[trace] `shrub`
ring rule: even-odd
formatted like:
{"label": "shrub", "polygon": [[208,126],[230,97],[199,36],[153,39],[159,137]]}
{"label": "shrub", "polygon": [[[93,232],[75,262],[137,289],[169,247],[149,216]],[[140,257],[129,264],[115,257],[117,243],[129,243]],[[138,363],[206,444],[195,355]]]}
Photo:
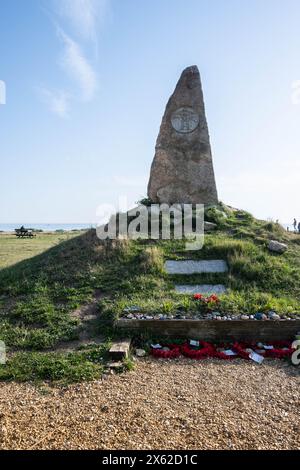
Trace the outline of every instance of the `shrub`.
{"label": "shrub", "polygon": [[224,226],[226,223],[227,215],[222,211],[215,207],[211,207],[211,208],[205,210],[205,220],[216,224],[220,227]]}
{"label": "shrub", "polygon": [[137,204],[146,206],[148,207],[152,205],[153,203],[151,199],[147,197],[145,197],[140,200],[136,202]]}

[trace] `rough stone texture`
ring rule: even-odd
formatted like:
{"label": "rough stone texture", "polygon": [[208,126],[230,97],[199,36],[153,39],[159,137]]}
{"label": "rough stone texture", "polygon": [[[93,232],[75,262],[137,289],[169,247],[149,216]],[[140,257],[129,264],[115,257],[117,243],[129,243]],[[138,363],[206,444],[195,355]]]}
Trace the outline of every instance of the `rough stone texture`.
{"label": "rough stone texture", "polygon": [[204,231],[208,232],[211,231],[216,230],[217,228],[217,224],[210,222],[205,221],[204,224]]}
{"label": "rough stone texture", "polygon": [[276,252],[279,253],[284,253],[288,248],[288,246],[286,244],[278,242],[279,241],[271,240],[268,247],[270,251]]}
{"label": "rough stone texture", "polygon": [[195,293],[206,294],[210,295],[213,294],[220,295],[226,293],[226,287],[220,284],[218,285],[176,285],[175,288],[176,292],[184,294],[197,294]]}
{"label": "rough stone texture", "polygon": [[208,273],[220,273],[227,272],[228,268],[227,263],[223,260],[205,260],[197,261],[191,260],[177,261],[169,260],[165,262],[165,268],[168,274],[185,274]]}
{"label": "rough stone texture", "polygon": [[184,70],[173,94],[169,100],[163,117],[159,135],[157,140],[155,156],[152,164],[150,178],[148,186],[148,196],[154,203],[191,203],[216,204],[218,199],[213,166],[208,128],[206,118],[200,75],[197,66],[192,66]]}

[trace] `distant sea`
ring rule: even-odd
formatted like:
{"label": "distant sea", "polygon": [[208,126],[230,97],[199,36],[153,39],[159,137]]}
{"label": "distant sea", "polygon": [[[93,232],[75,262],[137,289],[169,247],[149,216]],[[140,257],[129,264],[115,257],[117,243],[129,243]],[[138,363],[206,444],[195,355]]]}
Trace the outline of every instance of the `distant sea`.
{"label": "distant sea", "polygon": [[[70,231],[73,230],[80,230],[94,228],[97,226],[95,224],[79,223],[62,224],[58,223],[56,224],[34,223],[16,223],[12,224],[6,223],[0,223],[0,232],[14,232],[15,228],[20,228],[23,224],[26,228],[30,228],[38,230],[42,230],[46,232],[54,232],[58,230]],[[288,226],[291,232],[293,228],[292,224],[281,224],[286,230]]]}
{"label": "distant sea", "polygon": [[62,230],[67,231],[88,229],[96,226],[92,224],[80,223],[61,224],[61,223],[54,224],[36,223],[13,223],[15,224],[7,223],[0,223],[0,231],[9,232],[13,232],[16,228],[20,228],[23,224],[25,228],[29,228],[38,230],[42,230],[46,232],[54,232],[58,230]]}

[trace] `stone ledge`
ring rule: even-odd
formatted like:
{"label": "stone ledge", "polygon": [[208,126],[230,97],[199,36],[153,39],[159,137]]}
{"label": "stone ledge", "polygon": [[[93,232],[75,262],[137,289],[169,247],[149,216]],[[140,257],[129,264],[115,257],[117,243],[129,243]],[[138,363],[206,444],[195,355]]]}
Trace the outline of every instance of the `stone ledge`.
{"label": "stone ledge", "polygon": [[188,338],[211,341],[230,341],[234,340],[241,341],[257,341],[261,340],[266,341],[292,340],[298,331],[300,331],[300,320],[255,321],[251,320],[236,320],[219,322],[214,320],[140,320],[120,319],[115,322],[115,327],[121,331],[128,331],[138,334],[146,331],[159,337],[164,336],[182,338]]}
{"label": "stone ledge", "polygon": [[225,260],[183,260],[179,261],[167,260],[165,263],[165,269],[168,274],[182,274],[186,275],[190,274],[213,273],[224,273],[228,272],[228,266]]}
{"label": "stone ledge", "polygon": [[214,285],[207,284],[204,284],[200,285],[175,285],[175,290],[177,293],[184,294],[197,294],[197,293],[210,295],[214,294],[219,295],[225,294],[227,290],[225,286],[220,284]]}

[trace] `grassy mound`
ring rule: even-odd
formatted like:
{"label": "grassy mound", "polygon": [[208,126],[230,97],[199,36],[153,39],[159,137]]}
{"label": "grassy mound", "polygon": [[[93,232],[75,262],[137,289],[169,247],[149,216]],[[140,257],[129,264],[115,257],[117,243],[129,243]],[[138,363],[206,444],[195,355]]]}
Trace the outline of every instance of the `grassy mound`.
{"label": "grassy mound", "polygon": [[[62,342],[77,340],[85,326],[81,318],[73,314],[74,310],[91,301],[98,291],[101,295],[97,309],[98,316],[93,325],[93,336],[103,334],[106,323],[121,315],[126,307],[137,305],[145,312],[171,314],[180,311],[192,311],[197,308],[190,295],[179,295],[174,292],[174,283],[222,283],[228,287],[228,292],[221,297],[220,311],[235,313],[274,310],[283,315],[288,313],[300,314],[300,236],[287,232],[277,224],[257,220],[247,213],[222,206],[206,209],[206,220],[216,223],[218,227],[216,231],[206,235],[203,250],[186,252],[184,240],[160,241],[142,240],[130,241],[114,241],[102,242],[98,239],[94,230],[64,240],[44,252],[0,270],[0,338],[12,352],[15,351],[22,355],[13,358],[15,366],[23,361],[22,351],[31,355],[28,363],[36,365],[39,361],[32,351],[43,354],[42,362],[47,359],[55,364],[55,348]],[[205,274],[189,276],[167,276],[162,267],[166,259],[223,259],[228,261],[229,273],[214,275]],[[287,243],[289,248],[283,255],[271,254],[266,247],[270,238]],[[82,378],[94,377],[95,367],[87,364],[87,372],[82,372]],[[71,357],[71,364],[64,364],[63,370],[77,370],[75,357]],[[18,377],[18,374],[0,372],[0,377]],[[48,358],[42,351],[53,350]],[[21,241],[11,240],[12,245]],[[81,364],[88,360],[81,357]],[[32,370],[40,367],[32,365]],[[65,372],[68,377],[73,374]],[[78,379],[74,371],[74,379]]]}

